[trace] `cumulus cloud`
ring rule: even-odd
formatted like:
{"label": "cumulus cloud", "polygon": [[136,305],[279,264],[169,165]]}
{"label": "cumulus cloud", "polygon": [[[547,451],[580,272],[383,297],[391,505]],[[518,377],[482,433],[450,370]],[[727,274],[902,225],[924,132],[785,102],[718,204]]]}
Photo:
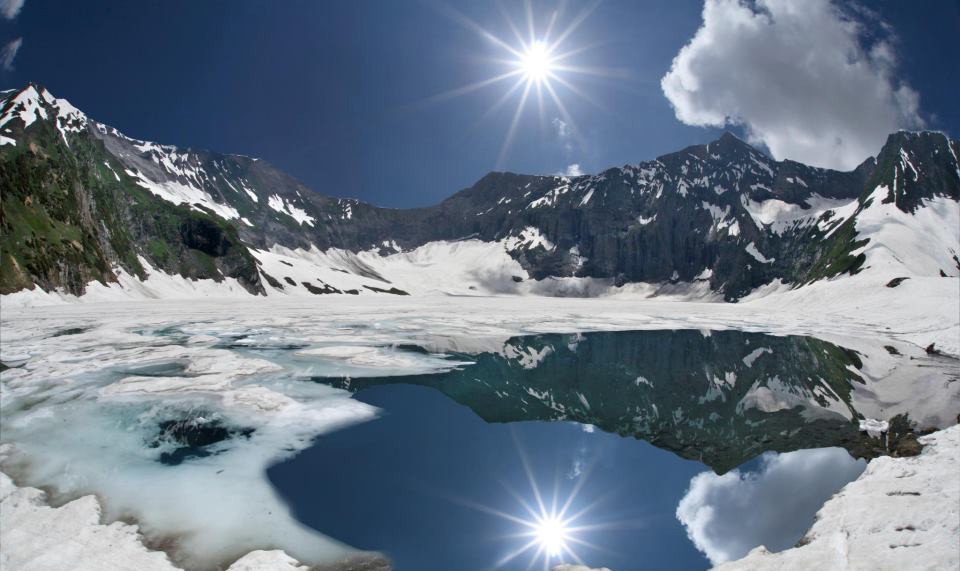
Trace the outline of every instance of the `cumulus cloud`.
{"label": "cumulus cloud", "polygon": [[574,163],[568,165],[565,169],[558,171],[553,174],[556,176],[565,176],[570,177],[581,176],[585,174],[580,164],[578,163]]}
{"label": "cumulus cloud", "polygon": [[708,471],[694,477],[687,492],[678,505],[676,514],[694,543],[715,565],[742,557],[760,544],[772,551],[779,551],[793,546],[813,523],[814,516],[826,500],[843,486],[860,475],[866,466],[865,460],[853,460],[845,450],[837,448],[794,451],[782,454],[768,453],[762,457],[759,469],[755,472],[732,471],[720,476]]}
{"label": "cumulus cloud", "polygon": [[575,163],[568,165],[564,173],[565,176],[580,176],[584,174],[584,173],[579,163]]}
{"label": "cumulus cloud", "polygon": [[0,15],[1,13],[5,19],[12,20],[17,16],[23,7],[25,0],[0,0]]}
{"label": "cumulus cloud", "polygon": [[5,71],[13,71],[13,62],[22,44],[22,38],[18,38],[5,45],[0,53],[0,63]]}
{"label": "cumulus cloud", "polygon": [[816,166],[849,170],[879,151],[888,134],[900,128],[922,127],[918,92],[896,78],[897,59],[889,27],[868,11],[845,12],[828,0],[758,0],[748,3],[741,0],[705,0],[702,25],[674,59],[670,71],[661,79],[661,87],[682,123],[699,126],[742,125],[752,143],[765,145],[776,159],[788,158]]}

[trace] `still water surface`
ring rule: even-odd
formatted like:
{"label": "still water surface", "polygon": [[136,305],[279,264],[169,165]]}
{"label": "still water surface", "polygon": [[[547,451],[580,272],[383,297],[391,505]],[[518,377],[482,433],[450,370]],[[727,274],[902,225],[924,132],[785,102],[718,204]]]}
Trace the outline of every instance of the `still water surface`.
{"label": "still water surface", "polygon": [[[857,353],[815,338],[726,331],[636,331],[515,337],[499,350],[477,354],[446,353],[443,358],[472,363],[444,373],[382,377],[316,377],[311,380],[355,391],[353,397],[385,411],[379,419],[320,437],[311,448],[269,470],[269,478],[303,523],[354,547],[384,552],[399,571],[544,569],[564,561],[625,571],[645,569],[706,569],[710,563],[694,546],[674,513],[693,476],[708,469],[721,474],[739,466],[741,474],[756,469],[760,453],[842,445],[857,455],[869,455],[875,444],[859,433],[850,391],[866,382],[858,372],[862,364]],[[537,542],[528,523],[559,513],[577,517],[561,542]],[[797,540],[808,527],[819,503],[784,515]],[[418,346],[402,346],[397,351],[430,352]]]}

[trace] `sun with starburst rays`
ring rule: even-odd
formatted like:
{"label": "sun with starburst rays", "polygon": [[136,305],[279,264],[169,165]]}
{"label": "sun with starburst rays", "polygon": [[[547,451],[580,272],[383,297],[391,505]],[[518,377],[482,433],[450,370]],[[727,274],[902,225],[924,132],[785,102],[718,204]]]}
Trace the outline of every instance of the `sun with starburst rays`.
{"label": "sun with starburst rays", "polygon": [[563,98],[568,91],[593,103],[595,102],[573,83],[575,75],[617,76],[618,71],[601,68],[575,65],[573,57],[587,50],[589,46],[575,47],[568,45],[573,34],[596,7],[598,2],[590,4],[582,10],[561,29],[562,10],[558,8],[538,15],[529,0],[523,3],[527,29],[523,33],[510,16],[502,9],[506,23],[513,36],[513,41],[505,40],[460,12],[446,5],[439,6],[442,12],[502,51],[504,56],[493,60],[504,69],[498,74],[435,96],[431,99],[438,100],[462,95],[503,83],[507,89],[488,111],[487,116],[520,94],[497,159],[497,167],[501,166],[517,131],[518,125],[531,98],[536,98],[542,122],[547,107],[552,104],[577,141],[581,136]]}
{"label": "sun with starburst rays", "polygon": [[516,501],[517,509],[508,511],[452,495],[448,499],[471,509],[496,517],[513,526],[513,530],[501,536],[503,540],[516,545],[490,566],[486,571],[497,571],[518,566],[527,570],[540,569],[547,571],[554,566],[568,562],[587,566],[580,554],[584,551],[610,552],[604,548],[587,540],[585,536],[593,532],[629,529],[637,526],[636,520],[613,520],[597,517],[598,508],[611,498],[611,490],[587,503],[577,498],[587,484],[591,473],[599,458],[586,459],[575,477],[572,488],[561,494],[559,471],[555,476],[552,495],[545,493],[534,472],[527,454],[517,437],[512,430],[514,444],[529,487],[528,493],[522,493],[506,481],[500,482],[506,493]]}
{"label": "sun with starburst rays", "polygon": [[508,536],[521,540],[521,545],[500,559],[493,569],[500,569],[512,561],[525,556],[529,559],[528,569],[532,569],[539,561],[545,571],[552,565],[568,561],[585,564],[577,552],[577,547],[600,548],[581,537],[584,532],[608,526],[588,523],[584,519],[598,502],[594,502],[571,514],[571,510],[589,475],[589,468],[579,475],[576,483],[561,504],[559,486],[555,486],[553,496],[549,505],[535,477],[526,453],[514,434],[514,442],[529,484],[532,502],[504,483],[504,488],[515,498],[523,512],[518,515],[494,512],[498,516],[518,525],[519,531]]}

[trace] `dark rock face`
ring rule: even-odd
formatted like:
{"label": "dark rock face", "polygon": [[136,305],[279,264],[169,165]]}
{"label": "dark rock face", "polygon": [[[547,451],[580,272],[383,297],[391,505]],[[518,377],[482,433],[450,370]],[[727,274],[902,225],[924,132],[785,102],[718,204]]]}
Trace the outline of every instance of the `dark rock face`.
{"label": "dark rock face", "polygon": [[958,141],[948,139],[940,133],[899,131],[891,134],[877,158],[877,168],[867,184],[870,190],[882,184],[890,190],[883,202],[892,202],[904,212],[914,212],[927,197],[946,197],[960,201],[960,173],[957,169]]}
{"label": "dark rock face", "polygon": [[[931,197],[960,198],[959,144],[939,133],[894,133],[878,156],[847,173],[773,160],[729,133],[706,145],[695,145],[650,161],[578,177],[540,176],[493,172],[433,207],[401,210],[380,208],[354,200],[325,197],[259,159],[182,149],[130,139],[113,129],[77,114],[58,117],[59,102],[41,87],[30,85],[20,91],[3,93],[0,110],[7,119],[4,133],[17,143],[0,146],[0,188],[3,192],[0,292],[10,292],[35,285],[81,293],[89,280],[115,281],[114,267],[144,277],[141,257],[160,270],[193,278],[235,278],[252,293],[263,293],[260,271],[248,248],[339,248],[355,251],[380,248],[409,250],[435,240],[518,240],[511,254],[534,279],[571,276],[596,278],[612,284],[702,282],[732,301],[774,279],[797,284],[861,270],[865,257],[857,251],[865,242],[857,237],[856,218],[879,185],[890,189],[885,199],[910,214]],[[156,195],[156,189],[188,190],[186,203],[174,204]],[[46,111],[29,125],[20,116],[27,98]],[[370,269],[357,266],[353,273],[387,282]],[[831,208],[852,204],[854,214],[840,217]],[[531,232],[547,240],[543,244],[524,243]]]}
{"label": "dark rock face", "polygon": [[180,232],[184,245],[202,252],[210,256],[219,257],[226,255],[232,245],[221,228],[210,220],[202,218],[189,218],[180,224]]}

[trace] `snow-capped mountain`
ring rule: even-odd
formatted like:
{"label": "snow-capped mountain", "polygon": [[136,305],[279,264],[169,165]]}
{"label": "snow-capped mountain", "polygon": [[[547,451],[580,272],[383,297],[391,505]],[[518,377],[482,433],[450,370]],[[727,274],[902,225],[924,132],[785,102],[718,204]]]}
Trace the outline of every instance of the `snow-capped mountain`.
{"label": "snow-capped mountain", "polygon": [[0,93],[0,187],[3,193],[0,246],[0,293],[36,288],[78,295],[105,288],[143,295],[224,293],[278,295],[420,293],[424,291],[590,295],[626,285],[651,293],[681,293],[737,299],[758,287],[776,281],[795,286],[869,269],[893,277],[960,276],[960,189],[959,142],[937,132],[892,133],[880,154],[849,173],[773,160],[732,135],[645,162],[576,177],[492,173],[434,207],[403,210],[380,208],[360,201],[320,195],[260,159],[185,149],[132,139],[95,120],[38,85]]}

